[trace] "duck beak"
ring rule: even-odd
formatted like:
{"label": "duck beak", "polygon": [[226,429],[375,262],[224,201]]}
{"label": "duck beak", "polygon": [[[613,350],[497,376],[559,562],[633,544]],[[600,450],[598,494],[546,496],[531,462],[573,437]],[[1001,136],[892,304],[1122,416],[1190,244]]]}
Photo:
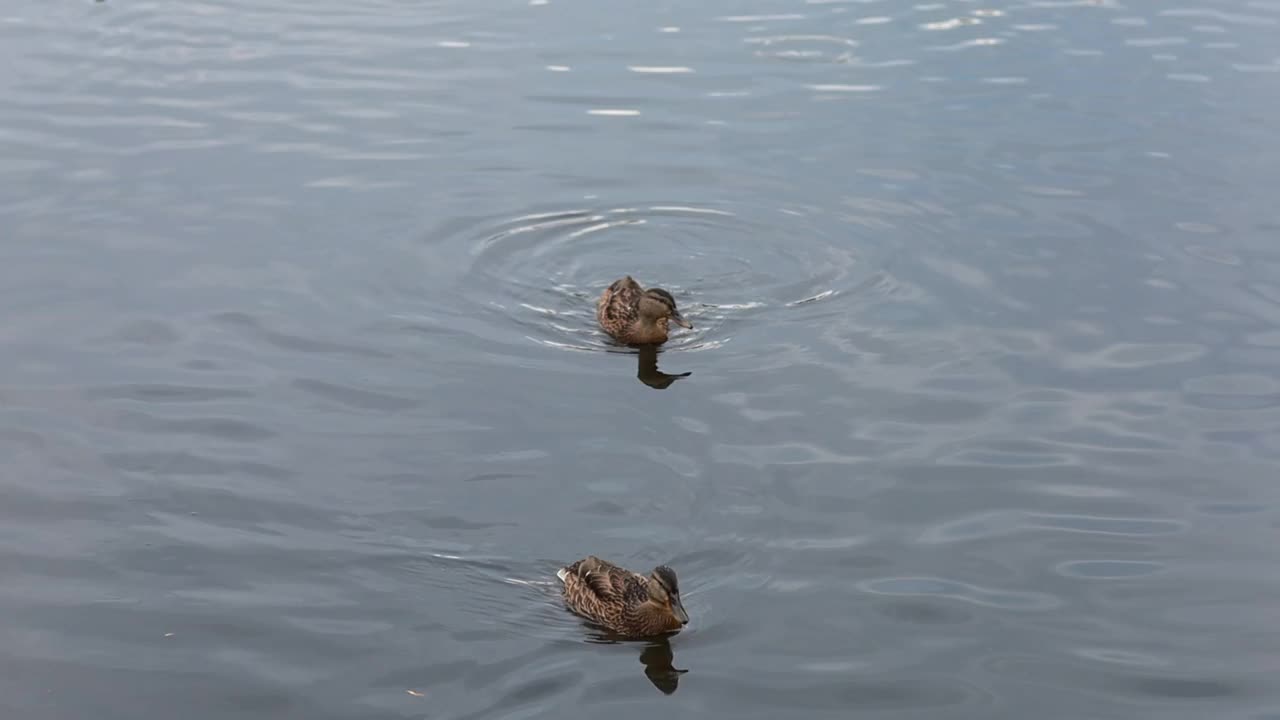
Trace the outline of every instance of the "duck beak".
{"label": "duck beak", "polygon": [[671,317],[671,320],[681,327],[688,329],[693,329],[693,324],[683,318],[678,312],[674,312]]}
{"label": "duck beak", "polygon": [[677,594],[670,596],[672,612],[682,625],[687,625],[689,622],[689,618],[680,598]]}

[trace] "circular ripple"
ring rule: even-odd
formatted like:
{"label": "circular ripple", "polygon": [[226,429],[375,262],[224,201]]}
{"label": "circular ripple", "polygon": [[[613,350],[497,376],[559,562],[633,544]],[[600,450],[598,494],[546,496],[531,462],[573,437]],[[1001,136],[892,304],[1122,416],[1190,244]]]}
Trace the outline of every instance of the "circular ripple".
{"label": "circular ripple", "polygon": [[520,335],[539,344],[568,350],[623,351],[598,329],[594,316],[597,296],[614,280],[628,273],[646,286],[661,286],[673,293],[682,312],[695,326],[694,331],[676,329],[664,349],[693,351],[719,347],[731,339],[733,324],[744,318],[829,306],[874,279],[869,250],[847,235],[835,240],[827,229],[837,221],[816,211],[649,203],[623,207],[548,209],[466,229],[448,244],[465,249],[467,269],[459,285],[471,306],[492,309],[501,321],[520,325]]}

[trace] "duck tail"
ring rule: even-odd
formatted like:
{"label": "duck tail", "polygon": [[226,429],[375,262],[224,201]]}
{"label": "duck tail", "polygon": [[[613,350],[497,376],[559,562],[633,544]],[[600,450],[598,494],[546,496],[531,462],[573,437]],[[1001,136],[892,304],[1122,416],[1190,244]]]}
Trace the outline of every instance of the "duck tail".
{"label": "duck tail", "polygon": [[567,567],[562,567],[556,572],[557,577],[562,583],[565,582],[569,573]]}

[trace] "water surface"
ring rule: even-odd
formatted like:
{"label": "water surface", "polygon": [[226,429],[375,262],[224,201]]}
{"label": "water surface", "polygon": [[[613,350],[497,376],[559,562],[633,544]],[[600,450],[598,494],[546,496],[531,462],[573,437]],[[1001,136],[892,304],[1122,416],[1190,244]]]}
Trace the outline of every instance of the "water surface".
{"label": "water surface", "polygon": [[[1280,260],[1277,5],[1273,0],[946,2],[808,0],[627,4],[558,0],[107,2],[14,3],[0,10],[0,304],[0,455],[0,709],[21,718],[205,718],[858,717],[1267,718],[1280,714],[1280,567],[1274,551],[1280,496]],[[558,566],[590,552],[642,570],[666,562],[678,570],[693,624],[667,643],[610,643],[563,610],[550,583]],[[649,358],[612,345],[593,327],[593,297],[622,273],[671,289],[694,326]]]}

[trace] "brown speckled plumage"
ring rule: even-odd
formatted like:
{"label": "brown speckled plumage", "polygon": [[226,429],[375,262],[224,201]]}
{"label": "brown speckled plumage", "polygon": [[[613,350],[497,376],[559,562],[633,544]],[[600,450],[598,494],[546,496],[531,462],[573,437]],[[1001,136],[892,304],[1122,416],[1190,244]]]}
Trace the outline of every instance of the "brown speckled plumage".
{"label": "brown speckled plumage", "polygon": [[593,622],[618,634],[630,637],[650,637],[679,630],[689,621],[682,605],[675,572],[665,566],[658,566],[648,577],[620,567],[594,556],[589,556],[558,570],[557,575],[564,584],[563,591],[565,602],[571,610]]}
{"label": "brown speckled plumage", "polygon": [[597,319],[603,330],[617,341],[631,345],[662,344],[668,339],[670,321],[689,329],[693,326],[682,317],[671,294],[666,290],[659,288],[644,289],[640,284],[628,275],[616,281],[603,291],[597,305]]}

